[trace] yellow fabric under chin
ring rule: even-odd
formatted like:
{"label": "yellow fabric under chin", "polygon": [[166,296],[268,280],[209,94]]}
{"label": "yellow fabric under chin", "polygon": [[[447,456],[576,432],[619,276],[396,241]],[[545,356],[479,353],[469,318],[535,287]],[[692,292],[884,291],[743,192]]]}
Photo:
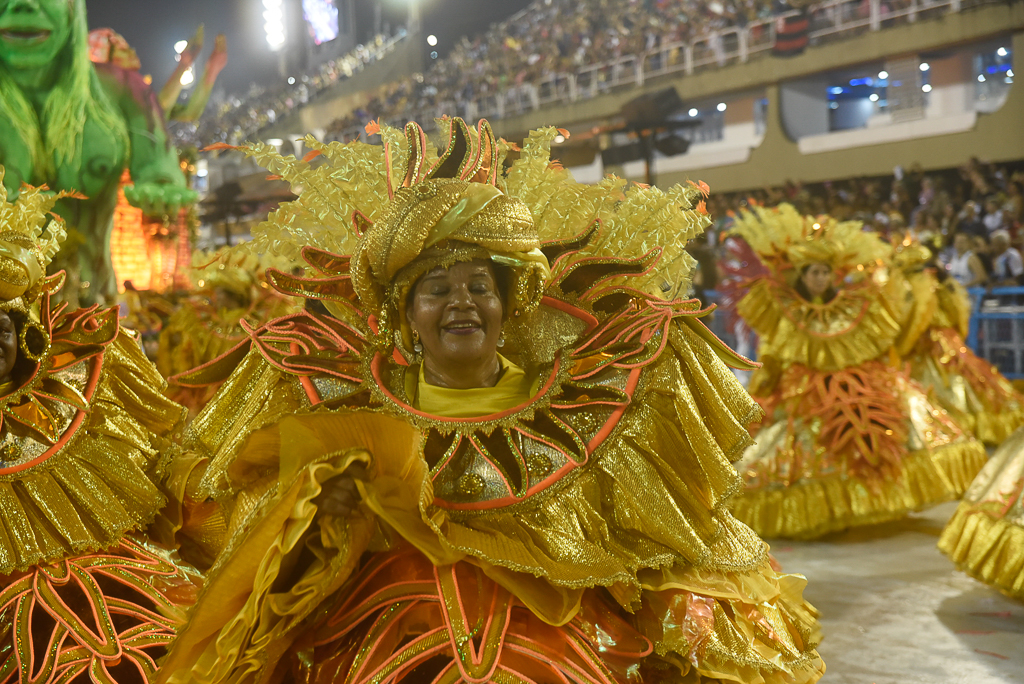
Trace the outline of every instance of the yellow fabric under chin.
{"label": "yellow fabric under chin", "polygon": [[503,368],[502,374],[495,386],[469,389],[453,389],[432,385],[426,382],[422,364],[406,373],[408,385],[415,377],[416,387],[406,387],[415,408],[429,414],[446,418],[470,418],[498,413],[523,404],[534,394],[537,374],[528,374],[521,368],[499,354],[498,358]]}

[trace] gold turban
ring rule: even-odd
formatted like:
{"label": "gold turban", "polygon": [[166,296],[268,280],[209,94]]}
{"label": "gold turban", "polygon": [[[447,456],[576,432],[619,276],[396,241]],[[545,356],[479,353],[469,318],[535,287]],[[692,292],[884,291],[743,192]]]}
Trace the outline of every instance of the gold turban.
{"label": "gold turban", "polygon": [[425,137],[417,124],[410,124],[406,130],[411,146],[408,168],[403,186],[394,190],[390,201],[374,224],[357,215],[362,235],[351,261],[352,284],[365,309],[377,316],[382,344],[392,344],[392,333],[400,332],[393,340],[408,350],[411,346],[405,319],[405,302],[409,291],[418,278],[433,268],[475,259],[487,259],[510,268],[512,275],[505,307],[515,317],[538,306],[550,271],[529,208],[522,202],[504,195],[495,183],[497,172],[494,137],[487,122],[481,122],[478,131],[471,131],[461,119],[453,119],[449,145],[433,169],[422,171]]}

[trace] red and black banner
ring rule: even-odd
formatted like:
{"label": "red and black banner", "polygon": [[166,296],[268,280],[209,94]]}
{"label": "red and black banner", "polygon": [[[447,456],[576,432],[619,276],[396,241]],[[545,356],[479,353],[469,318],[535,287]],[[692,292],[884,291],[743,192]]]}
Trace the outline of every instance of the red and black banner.
{"label": "red and black banner", "polygon": [[780,17],[775,21],[776,37],[772,53],[778,56],[793,56],[801,54],[807,46],[809,41],[809,17],[806,11],[802,10],[796,15]]}

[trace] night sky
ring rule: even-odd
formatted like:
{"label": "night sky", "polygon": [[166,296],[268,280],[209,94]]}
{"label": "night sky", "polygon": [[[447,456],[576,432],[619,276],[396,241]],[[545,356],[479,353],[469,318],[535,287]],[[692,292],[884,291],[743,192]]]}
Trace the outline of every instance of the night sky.
{"label": "night sky", "polygon": [[[214,35],[225,32],[229,43],[229,62],[218,83],[232,92],[244,91],[252,81],[270,82],[277,78],[276,57],[267,46],[263,27],[262,0],[87,0],[90,28],[109,27],[122,34],[139,54],[143,73],[153,74],[155,87],[161,86],[174,68],[174,43],[189,38],[200,23],[205,24],[207,37],[204,57],[212,50]],[[479,32],[530,4],[530,0],[420,0],[425,33],[435,33],[439,39],[438,51],[443,56],[459,36]],[[372,30],[373,5],[380,3],[383,19],[395,25],[404,24],[407,13],[407,0],[356,0],[357,30],[364,39]]]}

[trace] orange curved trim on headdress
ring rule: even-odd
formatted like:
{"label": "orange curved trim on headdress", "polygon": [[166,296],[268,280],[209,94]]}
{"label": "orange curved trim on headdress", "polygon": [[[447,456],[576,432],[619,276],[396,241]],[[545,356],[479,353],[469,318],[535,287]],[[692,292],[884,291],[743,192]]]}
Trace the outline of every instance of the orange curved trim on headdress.
{"label": "orange curved trim on headdress", "polygon": [[[79,409],[68,428],[64,430],[57,442],[40,456],[28,462],[8,468],[0,468],[0,476],[7,475],[30,469],[44,462],[62,450],[75,435],[87,415],[87,411]],[[87,401],[91,400],[100,378],[102,366],[103,354],[101,353],[90,360],[90,376],[83,395]],[[8,420],[16,417],[9,414],[3,417]]]}

